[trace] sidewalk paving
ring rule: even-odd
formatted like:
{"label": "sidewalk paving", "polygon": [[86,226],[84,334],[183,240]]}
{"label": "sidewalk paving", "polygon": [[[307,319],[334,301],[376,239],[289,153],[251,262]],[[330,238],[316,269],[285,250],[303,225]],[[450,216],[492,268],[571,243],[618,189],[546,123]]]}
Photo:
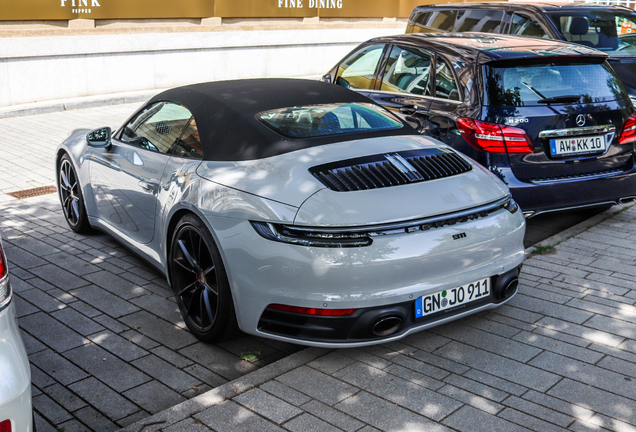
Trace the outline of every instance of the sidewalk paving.
{"label": "sidewalk paving", "polygon": [[[527,260],[522,273],[519,293],[507,304],[497,309],[411,336],[401,341],[367,348],[329,350],[309,348],[125,428],[121,432],[250,431],[467,431],[636,431],[636,265],[636,208],[631,207],[615,215],[610,211],[596,217],[597,225],[580,227],[558,236],[562,241],[551,253],[533,256]],[[582,229],[579,233],[568,239],[568,235]]]}
{"label": "sidewalk paving", "polygon": [[[0,119],[0,167],[0,229],[9,265],[19,322],[32,366],[33,397],[38,432],[65,431],[113,431],[258,369],[299,350],[299,346],[246,336],[217,346],[201,344],[187,331],[164,276],[105,234],[77,235],[67,228],[56,193],[16,201],[6,193],[54,185],[54,149],[70,130],[79,127],[118,126],[129,116],[138,104],[133,104]],[[258,358],[251,362],[241,361],[241,352],[260,351]]]}
{"label": "sidewalk paving", "polygon": [[[525,262],[518,296],[500,308],[405,338],[399,342],[366,348],[330,350],[301,347],[249,336],[219,345],[199,344],[185,328],[164,277],[108,236],[100,233],[84,236],[72,233],[65,222],[55,193],[17,201],[6,193],[54,184],[53,156],[56,145],[75,127],[117,126],[134,110],[139,103],[0,119],[0,228],[9,262],[19,321],[32,365],[34,402],[38,431],[179,431],[418,431],[514,431],[519,430],[636,431],[636,258],[636,206],[614,215],[615,208],[546,241],[557,246],[553,253],[533,256]],[[241,352],[262,351],[255,362],[241,361]]]}

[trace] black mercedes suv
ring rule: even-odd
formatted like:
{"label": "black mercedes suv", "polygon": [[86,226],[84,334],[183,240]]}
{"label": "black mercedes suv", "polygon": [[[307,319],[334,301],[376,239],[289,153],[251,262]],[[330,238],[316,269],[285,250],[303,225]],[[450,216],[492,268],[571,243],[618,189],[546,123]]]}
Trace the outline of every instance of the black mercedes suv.
{"label": "black mercedes suv", "polygon": [[548,3],[534,4],[527,4],[515,2],[496,2],[491,3],[460,3],[420,6],[411,12],[406,33],[424,32],[487,32],[538,37],[574,42],[601,50],[609,55],[609,61],[636,105],[636,12],[628,7],[587,4],[583,3],[553,4]]}
{"label": "black mercedes suv", "polygon": [[415,33],[369,40],[356,48],[324,76],[322,80],[347,87],[364,94],[408,121],[422,133],[430,135],[475,159],[509,186],[514,198],[527,215],[550,211],[612,204],[633,199],[636,194],[636,169],[634,163],[634,146],[636,142],[636,118],[631,101],[602,52],[581,45],[547,39],[481,33],[435,34]]}

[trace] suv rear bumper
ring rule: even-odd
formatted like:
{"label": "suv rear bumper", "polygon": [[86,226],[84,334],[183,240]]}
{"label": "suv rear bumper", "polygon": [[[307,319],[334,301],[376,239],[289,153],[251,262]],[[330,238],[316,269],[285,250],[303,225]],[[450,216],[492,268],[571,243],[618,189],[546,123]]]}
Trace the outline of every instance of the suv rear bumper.
{"label": "suv rear bumper", "polygon": [[588,207],[614,204],[633,199],[636,195],[636,166],[629,171],[613,174],[603,174],[580,178],[571,178],[552,181],[543,181],[535,183],[523,182],[517,179],[510,168],[497,167],[496,171],[509,187],[514,199],[519,205],[523,212],[536,214],[546,212],[564,210],[583,207]]}

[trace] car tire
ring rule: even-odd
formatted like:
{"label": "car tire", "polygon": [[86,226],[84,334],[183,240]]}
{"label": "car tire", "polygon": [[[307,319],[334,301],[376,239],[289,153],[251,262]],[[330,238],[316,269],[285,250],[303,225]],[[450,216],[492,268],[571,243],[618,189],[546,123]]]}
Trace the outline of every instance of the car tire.
{"label": "car tire", "polygon": [[58,195],[61,203],[65,218],[70,228],[77,233],[86,233],[92,230],[91,228],[86,211],[80,183],[75,168],[71,159],[66,153],[60,160],[57,175],[57,183]]}
{"label": "car tire", "polygon": [[169,265],[172,288],[182,316],[189,330],[202,342],[218,342],[236,337],[240,333],[237,322],[229,283],[218,248],[210,233],[201,220],[194,215],[188,214],[181,218],[175,228],[170,246]]}

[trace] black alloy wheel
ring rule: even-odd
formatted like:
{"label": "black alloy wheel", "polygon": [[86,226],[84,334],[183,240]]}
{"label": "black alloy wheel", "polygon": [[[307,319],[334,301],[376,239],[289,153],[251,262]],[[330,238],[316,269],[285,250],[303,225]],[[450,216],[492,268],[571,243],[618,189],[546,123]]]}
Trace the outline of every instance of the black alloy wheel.
{"label": "black alloy wheel", "polygon": [[200,340],[206,342],[217,342],[235,337],[239,333],[229,283],[220,254],[212,237],[202,221],[193,215],[186,215],[177,224],[171,245],[169,266],[173,291],[182,315],[188,328]]}
{"label": "black alloy wheel", "polygon": [[74,232],[81,233],[87,233],[91,228],[88,219],[81,190],[81,186],[71,159],[65,154],[60,160],[57,179],[57,185],[60,201],[64,212],[65,218],[69,226]]}

